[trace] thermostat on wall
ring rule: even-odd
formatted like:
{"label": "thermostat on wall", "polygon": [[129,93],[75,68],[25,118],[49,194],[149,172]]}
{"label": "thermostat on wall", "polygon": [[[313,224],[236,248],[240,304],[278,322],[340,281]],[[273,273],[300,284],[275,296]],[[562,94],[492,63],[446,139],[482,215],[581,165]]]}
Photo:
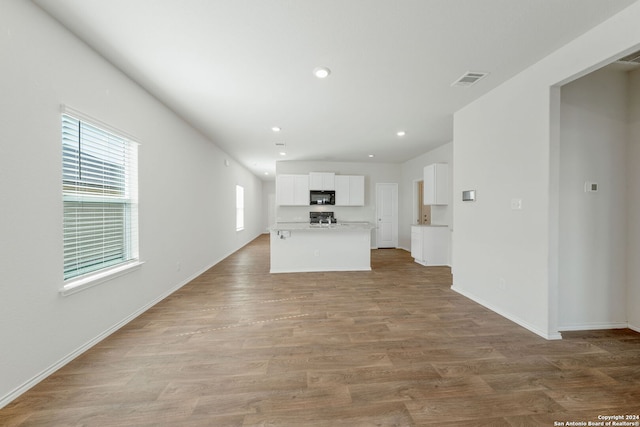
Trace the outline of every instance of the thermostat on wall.
{"label": "thermostat on wall", "polygon": [[585,182],[584,189],[584,191],[588,193],[591,192],[597,192],[598,190],[598,183],[590,182]]}
{"label": "thermostat on wall", "polygon": [[462,200],[465,201],[475,201],[476,199],[476,194],[475,190],[467,190],[462,192]]}

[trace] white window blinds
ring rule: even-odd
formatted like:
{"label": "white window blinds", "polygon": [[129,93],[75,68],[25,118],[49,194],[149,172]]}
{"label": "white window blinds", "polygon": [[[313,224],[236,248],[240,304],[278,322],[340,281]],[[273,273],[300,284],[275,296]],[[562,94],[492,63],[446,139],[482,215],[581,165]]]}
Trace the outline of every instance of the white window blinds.
{"label": "white window blinds", "polygon": [[63,176],[64,232],[64,279],[66,280],[132,261],[138,259],[137,200],[137,143],[65,113],[62,117]]}

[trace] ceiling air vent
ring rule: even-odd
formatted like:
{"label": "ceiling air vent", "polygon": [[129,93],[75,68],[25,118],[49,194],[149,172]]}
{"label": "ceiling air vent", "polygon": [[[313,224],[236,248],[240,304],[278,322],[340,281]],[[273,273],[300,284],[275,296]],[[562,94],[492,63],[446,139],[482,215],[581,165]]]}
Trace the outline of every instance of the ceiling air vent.
{"label": "ceiling air vent", "polygon": [[640,64],[640,51],[633,53],[624,57],[619,59],[617,62],[622,63],[628,64],[632,64],[636,65]]}
{"label": "ceiling air vent", "polygon": [[481,79],[488,75],[488,73],[480,72],[466,72],[466,73],[454,82],[453,82],[451,86],[455,86],[468,87],[474,84]]}

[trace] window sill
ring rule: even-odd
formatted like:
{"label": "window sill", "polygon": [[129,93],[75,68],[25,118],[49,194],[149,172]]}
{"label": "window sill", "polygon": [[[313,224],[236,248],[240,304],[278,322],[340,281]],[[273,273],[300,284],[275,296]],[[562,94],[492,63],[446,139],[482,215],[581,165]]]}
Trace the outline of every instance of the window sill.
{"label": "window sill", "polygon": [[127,274],[138,269],[145,262],[139,261],[135,261],[112,268],[78,279],[72,280],[66,283],[60,291],[59,291],[62,296],[68,296],[108,281],[120,276]]}

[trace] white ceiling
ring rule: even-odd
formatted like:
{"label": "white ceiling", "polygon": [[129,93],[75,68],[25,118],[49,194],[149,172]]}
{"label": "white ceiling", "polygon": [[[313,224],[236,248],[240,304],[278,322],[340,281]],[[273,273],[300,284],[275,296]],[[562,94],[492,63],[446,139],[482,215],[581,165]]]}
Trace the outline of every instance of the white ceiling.
{"label": "white ceiling", "polygon": [[[452,140],[452,113],[635,1],[631,0],[143,0],[33,0],[93,48],[262,179],[269,179],[275,172],[275,160],[314,160],[375,162],[403,162]],[[490,72],[489,76],[469,88],[451,87],[451,83],[467,71]],[[328,79],[318,80],[311,71],[321,65],[333,70]],[[275,143],[286,143],[286,156],[279,155]],[[395,136],[398,130],[406,130],[406,137]],[[270,128],[280,125],[282,132],[274,133]]]}

